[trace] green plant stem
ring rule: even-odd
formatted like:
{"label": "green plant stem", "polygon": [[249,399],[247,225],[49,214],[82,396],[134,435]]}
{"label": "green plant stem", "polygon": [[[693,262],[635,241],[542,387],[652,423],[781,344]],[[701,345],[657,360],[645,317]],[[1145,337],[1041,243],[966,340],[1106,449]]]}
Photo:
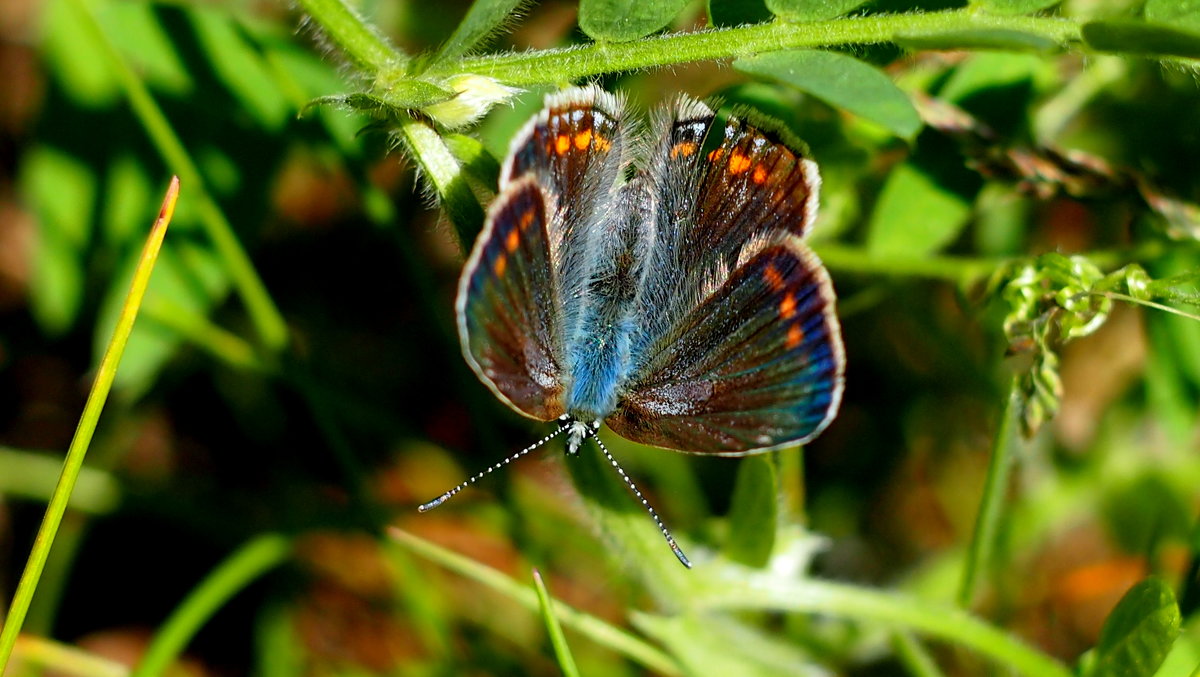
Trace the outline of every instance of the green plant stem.
{"label": "green plant stem", "polygon": [[409,59],[393,47],[360,16],[342,0],[299,0],[300,7],[311,16],[314,25],[340,48],[358,70],[371,75],[405,67]]}
{"label": "green plant stem", "polygon": [[960,284],[969,284],[990,275],[1012,260],[1001,258],[973,258],[935,255],[905,257],[873,255],[862,247],[849,246],[831,242],[820,242],[813,245],[814,250],[828,268],[837,272],[879,275],[890,275],[947,280]]}
{"label": "green plant stem", "polygon": [[[414,553],[506,596],[532,612],[538,612],[539,604],[536,593],[527,586],[499,571],[434,544],[397,528],[391,528],[388,533],[396,543]],[[553,605],[555,615],[560,622],[599,644],[615,651],[657,673],[672,676],[682,676],[681,668],[671,657],[652,645],[591,615],[576,610],[556,600]]]}
{"label": "green plant stem", "polygon": [[[692,582],[689,602],[699,610],[759,611],[817,613],[859,621],[870,621],[918,631],[969,648],[1033,677],[1071,677],[1071,672],[1060,663],[962,610],[931,604],[907,596],[816,580],[784,581],[761,574],[750,574],[736,579],[727,577]],[[500,572],[398,529],[391,529],[390,535],[407,549],[507,596],[531,610],[538,609],[535,595],[526,587]],[[677,675],[681,672],[672,659],[641,640],[588,615],[556,603],[556,612],[560,621],[602,645],[618,651],[647,667],[666,674]]]}
{"label": "green plant stem", "polygon": [[399,138],[413,159],[417,161],[423,175],[433,187],[439,200],[455,228],[462,249],[468,252],[483,224],[484,212],[469,185],[464,170],[437,131],[429,125],[406,114],[400,114],[397,118]]}
{"label": "green plant stem", "polygon": [[941,12],[874,15],[800,24],[781,21],[734,28],[671,34],[624,43],[594,43],[585,46],[471,58],[446,66],[456,72],[472,72],[493,77],[509,85],[520,87],[575,80],[609,73],[707,60],[735,58],[779,50],[890,42],[902,37],[944,34],[975,30],[1013,30],[1043,37],[1060,44],[1080,41],[1080,25],[1067,19],[1051,17],[999,16],[968,10],[953,10]]}
{"label": "green plant stem", "polygon": [[280,534],[263,534],[245,544],[216,568],[194,589],[186,597],[157,632],[141,661],[131,673],[132,677],[149,677],[161,675],[177,657],[194,635],[224,603],[264,573],[286,561],[292,550],[292,540]]}
{"label": "green plant stem", "polygon": [[116,74],[133,110],[164,161],[187,186],[199,213],[201,224],[229,273],[234,285],[242,299],[263,346],[271,353],[276,353],[286,347],[288,336],[286,324],[225,215],[206,187],[201,173],[168,120],[151,95],[140,76],[135,72],[106,34],[88,0],[71,0],[84,21],[85,29],[92,32],[98,44],[103,45],[105,56]]}
{"label": "green plant stem", "polygon": [[1015,428],[1020,394],[1019,379],[1015,374],[1010,380],[1006,393],[1005,404],[996,431],[984,489],[977,515],[974,531],[965,562],[957,601],[962,608],[969,608],[973,601],[978,579],[982,570],[990,566],[997,536],[1012,463],[1011,447],[1012,433]]}
{"label": "green plant stem", "polygon": [[160,299],[147,305],[143,312],[146,319],[173,331],[217,360],[232,368],[259,373],[270,373],[273,367],[261,359],[251,343],[212,322],[206,315],[193,311],[173,302]]}
{"label": "green plant stem", "polygon": [[695,603],[703,608],[733,611],[760,611],[816,613],[858,621],[867,621],[915,631],[971,649],[1030,677],[1071,677],[1072,673],[1066,666],[963,610],[930,603],[904,595],[818,580],[785,581],[751,574],[740,580],[722,579],[706,584],[706,590],[696,592]]}
{"label": "green plant stem", "polygon": [[179,179],[173,178],[158,216],[151,230],[135,270],[128,294],[120,312],[111,338],[99,365],[96,376],[62,467],[60,477],[52,495],[25,568],[20,579],[0,634],[0,675],[4,674],[16,640],[23,623],[82,466],[144,296],[178,197]]}
{"label": "green plant stem", "polygon": [[893,648],[899,661],[907,668],[908,673],[916,677],[944,677],[933,658],[929,653],[912,634],[906,631],[899,631],[893,634],[892,641]]}

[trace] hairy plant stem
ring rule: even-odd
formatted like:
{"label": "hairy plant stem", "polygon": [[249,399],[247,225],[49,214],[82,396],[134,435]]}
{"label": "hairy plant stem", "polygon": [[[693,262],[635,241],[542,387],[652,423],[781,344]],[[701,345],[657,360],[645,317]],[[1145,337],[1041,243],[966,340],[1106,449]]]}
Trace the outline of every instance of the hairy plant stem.
{"label": "hairy plant stem", "polygon": [[1045,38],[1063,46],[1080,41],[1080,26],[1071,20],[1049,17],[995,16],[968,9],[922,14],[886,14],[808,23],[789,23],[781,20],[742,27],[683,33],[673,33],[625,43],[594,43],[583,46],[476,57],[445,65],[445,73],[470,72],[492,77],[512,86],[522,87],[574,80],[603,74],[698,61],[735,58],[782,50],[891,42],[907,37],[927,37],[982,30],[1016,31]]}
{"label": "hairy plant stem", "polygon": [[299,0],[298,4],[310,17],[322,36],[332,41],[349,59],[357,70],[364,75],[376,75],[385,71],[403,69],[408,61],[408,57],[392,46],[355,11],[342,0]]}

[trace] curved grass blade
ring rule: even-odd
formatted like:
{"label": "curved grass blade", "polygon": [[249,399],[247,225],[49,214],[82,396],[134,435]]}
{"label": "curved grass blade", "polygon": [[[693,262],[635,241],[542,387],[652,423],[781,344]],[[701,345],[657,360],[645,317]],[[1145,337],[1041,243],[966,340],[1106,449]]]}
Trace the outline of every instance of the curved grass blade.
{"label": "curved grass blade", "polygon": [[80,471],[102,410],[106,401],[144,296],[168,226],[173,215],[179,192],[179,177],[173,177],[134,273],[129,292],[110,341],[99,366],[96,377],[65,459],[59,481],[52,495],[32,550],[10,606],[0,637],[0,675],[4,672],[35,591]]}
{"label": "curved grass blade", "polygon": [[552,598],[539,571],[535,567],[532,572],[532,576],[537,594],[543,620],[546,625],[555,654],[564,677],[579,677],[579,672],[561,627],[554,611]]}
{"label": "curved grass blade", "polygon": [[187,645],[189,641],[203,625],[225,602],[265,572],[284,562],[291,553],[292,543],[290,539],[279,534],[270,533],[259,536],[244,545],[209,574],[179,605],[156,634],[141,661],[132,673],[131,677],[149,677],[163,674]]}

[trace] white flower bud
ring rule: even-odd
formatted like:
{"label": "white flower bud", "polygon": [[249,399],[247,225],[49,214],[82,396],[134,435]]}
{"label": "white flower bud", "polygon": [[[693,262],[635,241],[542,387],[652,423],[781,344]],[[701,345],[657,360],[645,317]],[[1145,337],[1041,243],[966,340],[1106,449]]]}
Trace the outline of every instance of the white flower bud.
{"label": "white flower bud", "polygon": [[494,105],[507,101],[521,90],[509,87],[490,77],[467,73],[448,78],[442,85],[456,93],[454,98],[425,107],[423,112],[440,124],[449,129],[457,129],[468,125],[476,121],[489,111]]}

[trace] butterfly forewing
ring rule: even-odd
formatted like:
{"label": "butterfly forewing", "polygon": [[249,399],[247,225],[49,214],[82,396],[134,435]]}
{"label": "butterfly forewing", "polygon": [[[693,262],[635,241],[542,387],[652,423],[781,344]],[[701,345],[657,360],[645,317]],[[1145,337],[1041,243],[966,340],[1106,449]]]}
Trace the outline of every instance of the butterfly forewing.
{"label": "butterfly forewing", "polygon": [[567,90],[548,96],[543,110],[528,123],[515,139],[501,177],[501,198],[506,184],[522,176],[533,175],[546,192],[554,196],[558,209],[550,215],[549,232],[552,263],[559,274],[560,292],[568,328],[576,325],[587,293],[586,284],[596,260],[592,244],[597,226],[616,207],[614,198],[623,163],[627,161],[622,102],[613,95],[592,86]]}
{"label": "butterfly forewing", "polygon": [[674,324],[652,349],[653,357],[628,382],[616,412],[606,420],[616,433],[638,442],[696,453],[741,454],[809,440],[821,432],[835,414],[841,398],[844,364],[840,330],[834,311],[834,293],[827,274],[815,255],[795,236],[783,233],[749,242],[740,263],[726,278],[709,281],[713,291]]}
{"label": "butterfly forewing", "polygon": [[564,413],[564,389],[570,381],[567,336],[578,323],[588,296],[587,282],[594,263],[594,231],[610,212],[624,156],[621,101],[597,87],[570,90],[547,97],[546,107],[516,135],[501,175],[498,193],[459,282],[458,315],[461,342],[469,363],[484,382],[509,405],[528,416],[548,421]]}
{"label": "butterfly forewing", "polygon": [[616,412],[606,420],[616,432],[637,441],[690,452],[739,454],[812,439],[833,418],[840,401],[844,360],[832,286],[819,260],[800,242],[815,221],[820,183],[817,167],[783,131],[736,113],[721,124],[708,106],[681,98],[670,116],[656,125],[658,137],[646,174],[657,206],[654,251],[641,298],[640,314],[647,319],[635,330],[629,374]]}
{"label": "butterfly forewing", "polygon": [[633,338],[632,370],[639,371],[644,360],[652,357],[651,347],[702,300],[701,293],[713,276],[723,276],[735,265],[746,244],[769,233],[783,231],[803,238],[816,218],[820,180],[816,165],[799,150],[802,146],[772,122],[764,126],[750,123],[745,113],[729,116],[724,123],[704,104],[683,97],[674,106],[669,117],[656,123],[658,139],[646,174],[656,203],[655,249],[641,301],[641,313],[648,319]]}

